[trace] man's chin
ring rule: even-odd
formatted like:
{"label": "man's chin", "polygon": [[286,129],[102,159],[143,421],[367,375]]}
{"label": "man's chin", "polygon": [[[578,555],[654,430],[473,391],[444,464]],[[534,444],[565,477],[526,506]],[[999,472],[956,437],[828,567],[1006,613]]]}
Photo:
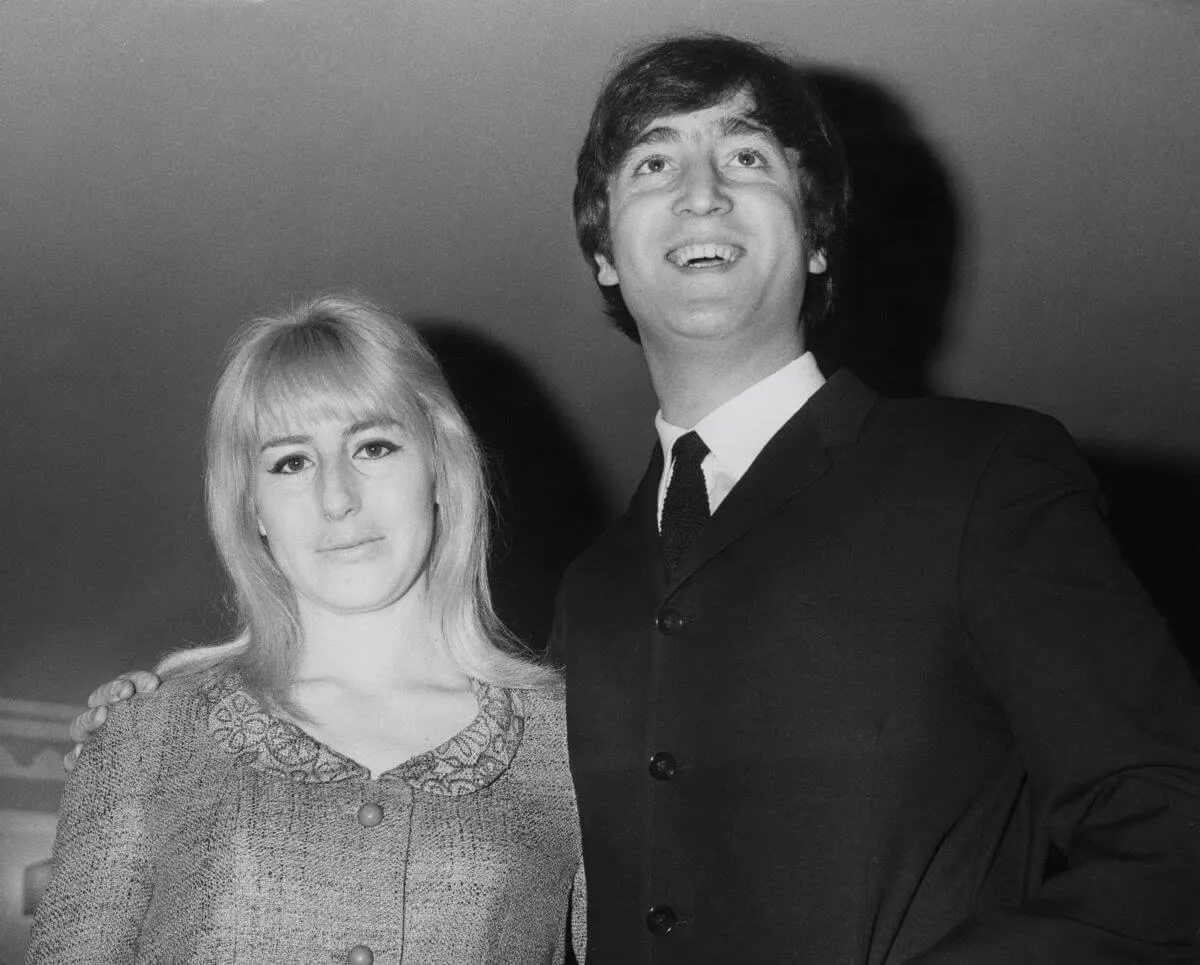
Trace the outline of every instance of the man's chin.
{"label": "man's chin", "polygon": [[660,330],[664,339],[692,341],[729,339],[753,325],[753,320],[743,307],[719,301],[707,301],[689,306],[684,310],[677,309],[664,318]]}

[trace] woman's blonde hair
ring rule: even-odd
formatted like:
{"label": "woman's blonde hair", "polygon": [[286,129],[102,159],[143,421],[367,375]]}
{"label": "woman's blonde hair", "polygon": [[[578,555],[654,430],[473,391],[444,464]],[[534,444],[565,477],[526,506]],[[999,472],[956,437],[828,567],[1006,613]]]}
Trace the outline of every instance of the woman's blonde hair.
{"label": "woman's blonde hair", "polygon": [[291,310],[250,320],[231,340],[212,401],[207,434],[206,496],[210,529],[233,589],[240,632],[227,646],[198,652],[192,660],[182,651],[159,667],[169,673],[233,660],[252,689],[285,707],[299,656],[299,635],[294,594],[260,534],[252,497],[256,457],[264,435],[293,418],[332,417],[353,421],[391,418],[417,434],[432,457],[438,503],[434,541],[427,567],[429,610],[440,623],[440,642],[451,661],[470,677],[502,686],[537,688],[557,686],[561,676],[511,636],[493,610],[487,575],[490,529],[490,504],[479,447],[431,351],[411,327],[368,301],[352,296],[331,294],[317,297]]}

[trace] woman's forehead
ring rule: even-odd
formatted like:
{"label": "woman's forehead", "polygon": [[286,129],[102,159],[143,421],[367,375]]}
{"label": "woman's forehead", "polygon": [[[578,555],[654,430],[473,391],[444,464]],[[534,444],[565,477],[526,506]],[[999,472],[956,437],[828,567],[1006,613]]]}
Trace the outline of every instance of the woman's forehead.
{"label": "woman's forehead", "polygon": [[294,391],[270,393],[259,399],[254,419],[256,434],[259,439],[274,435],[292,435],[302,433],[318,424],[336,422],[348,429],[358,425],[404,424],[410,421],[406,406],[399,405],[403,400],[374,397],[369,393],[349,391],[343,388],[313,386],[299,392]]}

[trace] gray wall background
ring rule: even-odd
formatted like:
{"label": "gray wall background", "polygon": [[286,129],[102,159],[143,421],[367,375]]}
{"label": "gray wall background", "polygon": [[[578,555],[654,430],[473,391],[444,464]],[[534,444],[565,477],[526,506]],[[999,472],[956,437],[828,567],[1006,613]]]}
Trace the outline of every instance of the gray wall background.
{"label": "gray wall background", "polygon": [[150,664],[161,651],[222,633],[219,575],[203,527],[200,444],[203,414],[221,346],[241,318],[319,289],[355,287],[423,323],[449,362],[508,482],[510,531],[502,558],[501,599],[522,630],[536,637],[558,566],[626,498],[649,452],[654,404],[636,348],[607,327],[569,219],[574,159],[593,97],[618,48],[638,38],[681,30],[720,30],[778,44],[822,70],[866,182],[859,275],[868,289],[837,348],[886,384],[889,371],[907,373],[899,386],[1026,404],[1056,414],[1086,446],[1122,508],[1125,531],[1170,608],[1196,567],[1196,473],[1200,460],[1200,69],[1200,4],[1143,0],[811,0],[807,2],[499,0],[0,0],[0,695],[74,703],[116,671]]}

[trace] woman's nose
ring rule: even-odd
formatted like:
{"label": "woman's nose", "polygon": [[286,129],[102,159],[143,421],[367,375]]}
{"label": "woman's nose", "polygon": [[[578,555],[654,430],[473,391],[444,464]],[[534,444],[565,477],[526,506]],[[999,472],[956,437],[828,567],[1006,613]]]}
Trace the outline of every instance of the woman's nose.
{"label": "woman's nose", "polygon": [[331,521],[341,519],[356,512],[360,507],[360,499],[357,476],[353,467],[344,460],[336,460],[322,467],[322,481],[321,500],[323,515]]}

